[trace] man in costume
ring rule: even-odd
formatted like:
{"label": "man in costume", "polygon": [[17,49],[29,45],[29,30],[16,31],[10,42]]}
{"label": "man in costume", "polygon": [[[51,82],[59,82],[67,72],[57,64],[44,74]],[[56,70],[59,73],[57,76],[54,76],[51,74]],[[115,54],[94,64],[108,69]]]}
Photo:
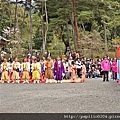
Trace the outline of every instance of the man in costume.
{"label": "man in costume", "polygon": [[22,69],[23,73],[22,74],[22,79],[25,81],[22,83],[29,83],[29,77],[30,79],[29,75],[30,67],[29,61],[28,63],[26,58],[25,58],[23,63],[22,64]]}
{"label": "man in costume", "polygon": [[56,82],[57,84],[59,80],[61,84],[62,82],[62,74],[65,73],[64,66],[62,61],[58,55],[57,59],[54,64],[54,71]]}
{"label": "man in costume", "polygon": [[37,59],[35,57],[34,62],[33,64],[32,62],[32,78],[34,81],[34,83],[39,83],[40,81],[40,74],[41,68],[40,70],[41,66],[40,68],[40,62],[37,62]]}
{"label": "man in costume", "polygon": [[48,79],[50,79],[50,83],[52,83],[53,75],[53,66],[54,64],[52,59],[50,58],[52,57],[48,57],[46,62],[45,63],[45,71],[46,83],[48,83]]}
{"label": "man in costume", "polygon": [[20,63],[19,63],[17,58],[15,58],[12,65],[12,78],[13,82],[12,83],[16,82],[19,83],[20,83],[19,68],[20,70]]}
{"label": "man in costume", "polygon": [[8,75],[8,71],[9,63],[8,64],[7,59],[4,59],[4,61],[1,65],[1,69],[2,73],[1,78],[3,84],[5,81],[6,79],[9,84],[10,80],[10,79]]}

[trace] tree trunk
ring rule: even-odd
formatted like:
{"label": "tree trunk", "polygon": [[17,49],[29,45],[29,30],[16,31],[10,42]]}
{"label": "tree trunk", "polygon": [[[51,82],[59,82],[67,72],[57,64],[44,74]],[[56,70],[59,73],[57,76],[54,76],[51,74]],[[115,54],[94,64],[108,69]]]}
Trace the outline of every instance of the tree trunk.
{"label": "tree trunk", "polygon": [[[17,38],[16,40],[16,30],[18,27],[18,20],[17,16],[18,12],[18,7],[17,3],[18,5],[18,0],[16,0],[15,5],[15,12],[14,25],[14,38],[16,42]],[[15,49],[15,56],[16,54],[18,58],[18,54],[16,53],[18,53],[19,43],[17,40],[17,45],[15,43],[15,47],[16,51]]]}
{"label": "tree trunk", "polygon": [[105,51],[107,55],[108,51],[107,38],[106,27],[105,23],[103,23],[104,27],[104,33],[105,45]]}
{"label": "tree trunk", "polygon": [[[3,21],[4,9],[4,3],[1,3],[2,11],[2,13],[0,21],[0,25],[2,26],[3,25],[2,21]],[[2,33],[1,31],[1,35],[2,37]]]}
{"label": "tree trunk", "polygon": [[[18,11],[18,7],[17,3],[18,5],[18,0],[16,0],[15,7],[15,16],[14,29],[14,36],[16,33],[16,28],[18,28],[18,15],[17,17]],[[15,39],[16,39],[16,38],[15,37]]]}
{"label": "tree trunk", "polygon": [[45,45],[44,43],[44,50],[46,45],[47,40],[46,40],[48,29],[48,17],[47,12],[46,1],[45,2],[45,10],[46,20],[46,24],[45,37],[45,43],[44,41]]}
{"label": "tree trunk", "polygon": [[24,26],[25,18],[26,13],[25,15],[26,11],[25,10],[26,9],[27,1],[27,0],[25,2],[25,6],[24,11],[22,23],[21,28],[21,39],[23,39],[23,31],[22,31]]}
{"label": "tree trunk", "polygon": [[68,21],[66,21],[67,32],[68,36],[68,41],[70,50],[71,50],[70,41],[70,33],[68,25]]}
{"label": "tree trunk", "polygon": [[31,2],[33,1],[30,0],[30,52],[32,56],[32,15],[31,10],[32,12],[32,7]]}
{"label": "tree trunk", "polygon": [[66,49],[70,46],[69,45],[68,41],[65,41],[65,35],[62,35],[62,41],[64,42],[65,48],[65,54],[66,54],[68,50]]}
{"label": "tree trunk", "polygon": [[44,31],[44,21],[43,17],[44,13],[44,5],[42,1],[42,13],[41,18],[42,16],[41,20],[42,18],[42,37],[43,41],[42,48],[42,57],[44,55],[45,51],[45,44]]}
{"label": "tree trunk", "polygon": [[75,51],[78,51],[77,42],[76,37],[76,33],[74,23],[74,19],[72,14],[72,24],[73,36],[74,43]]}
{"label": "tree trunk", "polygon": [[85,27],[83,21],[82,22],[83,31],[85,32]]}
{"label": "tree trunk", "polygon": [[78,30],[78,28],[76,18],[76,11],[75,6],[76,8],[75,4],[75,0],[72,0],[73,10],[74,10],[73,17],[74,28],[75,34],[76,38],[75,36],[76,40],[75,43],[76,41],[75,45],[76,43],[75,47],[76,45],[76,52],[78,52],[78,47],[77,43],[79,39]]}
{"label": "tree trunk", "polygon": [[[8,1],[9,13],[9,22],[10,24],[9,23],[10,30],[10,34],[11,34],[11,5]],[[8,35],[10,36],[12,35],[10,35]]]}

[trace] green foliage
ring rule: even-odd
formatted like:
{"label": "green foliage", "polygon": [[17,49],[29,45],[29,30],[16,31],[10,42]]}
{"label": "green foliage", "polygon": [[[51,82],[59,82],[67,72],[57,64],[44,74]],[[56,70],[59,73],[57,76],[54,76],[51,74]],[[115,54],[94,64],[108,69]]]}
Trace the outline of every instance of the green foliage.
{"label": "green foliage", "polygon": [[115,37],[117,38],[113,39],[112,40],[113,45],[120,45],[120,37]]}
{"label": "green foliage", "polygon": [[[96,43],[96,39],[92,39],[95,37],[95,34],[99,34],[98,38],[100,43],[104,44],[105,38],[105,31],[106,31],[107,42],[109,46],[113,44],[119,44],[120,30],[120,1],[116,0],[76,0],[75,8],[76,10],[76,16],[78,25],[79,35],[79,40],[83,42],[84,44],[84,49],[87,45],[88,46],[92,49],[97,49],[97,51],[102,50],[100,46],[99,45],[95,47],[94,43]],[[66,47],[70,46],[71,50],[75,50],[73,29],[72,21],[73,19],[73,14],[74,10],[72,4],[72,0],[47,0],[48,24],[47,42],[46,46],[46,50],[49,50],[53,52],[53,54],[60,54],[66,51]],[[12,41],[15,38],[20,38],[17,40],[22,41],[22,43],[20,47],[23,48],[28,49],[30,44],[30,3],[26,1],[19,4],[18,3],[17,14],[17,21],[15,21],[15,3],[11,3],[6,0],[1,0],[0,5],[0,35],[6,37]],[[43,29],[46,29],[47,23],[46,25],[46,21],[45,10],[44,1],[35,0],[33,4],[32,5],[32,33],[33,39],[32,43],[33,45],[33,49],[36,49],[41,50],[42,48],[43,37],[42,34],[42,29]],[[11,29],[15,27],[15,23],[18,23],[18,26],[19,32],[16,37],[15,35],[11,36],[5,35],[3,31],[8,27],[12,28]],[[57,35],[57,39],[55,44],[54,37],[56,35]],[[87,37],[88,42],[83,41]],[[89,41],[91,44],[91,46],[88,45]],[[42,4],[44,9],[42,12]],[[106,30],[104,27],[104,25],[106,25]],[[44,26],[43,28],[42,27],[42,22]],[[92,38],[90,37],[92,34]],[[92,47],[94,46],[95,48]],[[61,48],[62,50],[59,49]]]}

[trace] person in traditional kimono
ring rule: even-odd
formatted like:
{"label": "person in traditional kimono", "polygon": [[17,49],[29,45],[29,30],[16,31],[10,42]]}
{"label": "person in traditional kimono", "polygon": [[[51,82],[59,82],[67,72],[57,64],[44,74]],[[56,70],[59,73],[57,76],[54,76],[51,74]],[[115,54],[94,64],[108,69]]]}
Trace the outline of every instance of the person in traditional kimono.
{"label": "person in traditional kimono", "polygon": [[71,81],[72,83],[76,82],[77,69],[75,64],[73,60],[72,62],[71,69],[72,74]]}
{"label": "person in traditional kimono", "polygon": [[46,62],[45,63],[45,71],[46,83],[48,83],[48,79],[50,79],[50,83],[52,83],[53,75],[53,69],[54,65],[53,67],[54,64],[52,59],[50,58],[52,57],[48,57]]}
{"label": "person in traditional kimono", "polygon": [[19,68],[20,70],[20,63],[19,63],[17,58],[15,58],[12,65],[12,77],[11,77],[13,81],[12,83],[16,82],[19,83],[20,83]]}
{"label": "person in traditional kimono", "polygon": [[67,59],[62,60],[63,62],[65,72],[65,76],[64,74],[63,79],[70,79],[70,74],[68,70],[69,65]]}
{"label": "person in traditional kimono", "polygon": [[2,73],[1,78],[3,84],[5,81],[6,79],[9,84],[10,82],[10,77],[8,76],[8,72],[9,62],[8,64],[7,59],[4,59],[4,61],[1,65],[1,69]]}
{"label": "person in traditional kimono", "polygon": [[34,83],[39,83],[40,81],[40,70],[41,72],[40,66],[40,62],[37,62],[37,59],[35,57],[34,62],[33,64],[32,62],[32,78],[34,81]]}
{"label": "person in traditional kimono", "polygon": [[64,66],[62,61],[59,56],[58,58],[57,56],[57,58],[54,64],[54,71],[56,83],[58,83],[59,80],[60,82],[61,84],[62,82],[62,74],[65,73]]}
{"label": "person in traditional kimono", "polygon": [[46,81],[45,72],[42,72],[40,79],[40,80],[42,83],[46,83]]}
{"label": "person in traditional kimono", "polygon": [[81,78],[81,60],[78,58],[76,61],[77,73],[78,77]]}
{"label": "person in traditional kimono", "polygon": [[72,57],[70,57],[68,61],[69,66],[68,67],[70,75],[70,78],[71,76],[72,70],[71,72],[72,61],[74,61]]}
{"label": "person in traditional kimono", "polygon": [[25,58],[23,63],[22,64],[22,79],[25,81],[22,83],[29,83],[30,76],[29,75],[30,67],[30,63],[26,61],[28,60]]}
{"label": "person in traditional kimono", "polygon": [[85,82],[86,78],[86,69],[85,62],[83,61],[81,62],[82,68],[82,76],[81,81],[82,83]]}
{"label": "person in traditional kimono", "polygon": [[113,59],[115,60],[113,61],[111,66],[112,68],[112,76],[113,80],[117,80],[117,59]]}
{"label": "person in traditional kimono", "polygon": [[40,62],[41,66],[41,76],[43,72],[44,74],[45,72],[45,66],[46,60],[44,56],[43,58]]}
{"label": "person in traditional kimono", "polygon": [[11,81],[12,79],[12,60],[9,60],[9,62],[8,73]]}

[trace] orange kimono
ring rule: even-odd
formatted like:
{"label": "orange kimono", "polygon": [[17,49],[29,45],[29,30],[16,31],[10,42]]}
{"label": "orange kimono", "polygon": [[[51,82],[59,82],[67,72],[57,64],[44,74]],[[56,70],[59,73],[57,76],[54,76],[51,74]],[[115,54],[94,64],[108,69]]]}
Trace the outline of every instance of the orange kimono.
{"label": "orange kimono", "polygon": [[45,72],[45,77],[49,79],[53,79],[53,69],[52,71],[53,67],[53,61],[51,59],[49,62],[48,60],[45,64],[45,69],[46,67]]}
{"label": "orange kimono", "polygon": [[84,65],[82,65],[82,75],[81,82],[85,82],[86,76],[86,66]]}
{"label": "orange kimono", "polygon": [[76,78],[77,70],[75,65],[72,65],[71,68],[72,73],[71,82],[76,82]]}

